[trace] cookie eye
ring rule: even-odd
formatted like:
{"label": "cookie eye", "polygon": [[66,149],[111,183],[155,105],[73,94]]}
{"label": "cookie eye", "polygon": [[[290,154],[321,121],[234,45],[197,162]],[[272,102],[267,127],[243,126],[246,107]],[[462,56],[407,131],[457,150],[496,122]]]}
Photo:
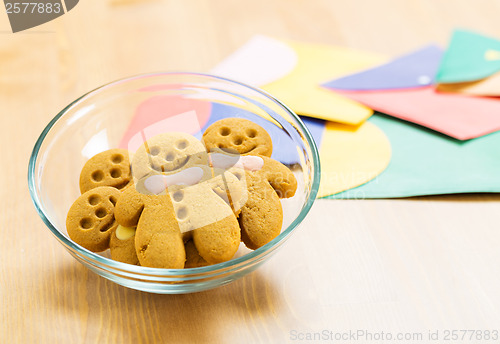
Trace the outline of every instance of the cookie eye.
{"label": "cookie eye", "polygon": [[254,129],[248,129],[246,132],[247,137],[251,138],[255,138],[257,135],[257,131]]}
{"label": "cookie eye", "polygon": [[98,218],[102,218],[106,216],[107,214],[106,210],[104,208],[100,208],[96,210],[95,214]]}
{"label": "cookie eye", "polygon": [[228,136],[231,132],[230,128],[226,127],[224,127],[220,129],[219,132],[221,136]]}
{"label": "cookie eye", "polygon": [[188,142],[184,140],[179,140],[181,141],[176,142],[176,146],[179,150],[183,150],[188,146]]}
{"label": "cookie eye", "polygon": [[84,229],[90,229],[93,225],[93,223],[91,219],[89,218],[82,218],[80,221],[80,227]]}
{"label": "cookie eye", "polygon": [[95,194],[96,195],[91,195],[88,199],[89,204],[91,205],[95,205],[99,203],[100,201],[100,196]]}
{"label": "cookie eye", "polygon": [[104,178],[104,174],[103,171],[99,170],[95,171],[94,171],[91,176],[92,180],[94,180],[96,182],[100,182]]}
{"label": "cookie eye", "polygon": [[159,147],[154,146],[150,148],[150,154],[154,156],[158,155],[160,152],[160,151]]}
{"label": "cookie eye", "polygon": [[123,161],[124,157],[120,154],[116,154],[111,157],[111,159],[112,163],[117,164],[121,163]]}
{"label": "cookie eye", "polygon": [[119,178],[121,175],[121,171],[118,169],[112,169],[110,172],[111,177],[114,178]]}

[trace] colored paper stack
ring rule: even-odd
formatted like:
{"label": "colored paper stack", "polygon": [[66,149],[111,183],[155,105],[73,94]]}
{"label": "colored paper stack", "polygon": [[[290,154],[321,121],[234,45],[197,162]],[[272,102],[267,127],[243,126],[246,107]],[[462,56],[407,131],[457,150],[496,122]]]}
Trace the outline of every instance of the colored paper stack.
{"label": "colored paper stack", "polygon": [[[409,54],[389,61],[384,56],[333,46],[284,41],[264,36],[256,36],[214,68],[211,73],[263,88],[299,114],[309,128],[319,148],[322,167],[322,176],[319,197],[336,198],[386,198],[470,192],[500,192],[500,97],[500,41],[467,31],[456,30],[446,52],[434,45],[429,45]],[[286,153],[276,158],[286,163]]]}

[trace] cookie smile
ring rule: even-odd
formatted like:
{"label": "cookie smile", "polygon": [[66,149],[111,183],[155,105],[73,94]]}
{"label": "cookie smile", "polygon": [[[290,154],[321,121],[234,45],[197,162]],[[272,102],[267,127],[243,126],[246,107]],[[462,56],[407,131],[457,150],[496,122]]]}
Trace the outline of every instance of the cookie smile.
{"label": "cookie smile", "polygon": [[176,167],[169,171],[174,171],[182,168],[187,164],[190,159],[190,156],[186,156],[183,161],[179,164],[180,163],[176,164]]}
{"label": "cookie smile", "polygon": [[219,149],[227,153],[234,154],[247,154],[251,152],[257,148],[257,147],[255,144],[248,149],[246,150],[238,149],[231,147],[219,147]]}
{"label": "cookie smile", "polygon": [[168,163],[160,165],[154,164],[153,163],[151,167],[158,172],[172,172],[178,170],[182,168],[187,164],[190,159],[190,156],[186,156],[182,161],[182,162],[175,164],[173,168],[169,168],[167,167]]}
{"label": "cookie smile", "polygon": [[102,227],[100,229],[101,232],[105,232],[109,230],[114,224],[115,222],[115,218],[113,214],[110,219],[111,220],[106,221]]}
{"label": "cookie smile", "polygon": [[242,151],[241,154],[247,154],[254,150],[254,149],[258,147],[255,145],[254,144],[251,148],[245,151]]}

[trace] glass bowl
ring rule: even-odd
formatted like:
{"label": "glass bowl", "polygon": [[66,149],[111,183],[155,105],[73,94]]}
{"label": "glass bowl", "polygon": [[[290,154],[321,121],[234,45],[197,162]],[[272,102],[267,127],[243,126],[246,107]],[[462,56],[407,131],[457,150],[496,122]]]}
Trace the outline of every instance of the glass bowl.
{"label": "glass bowl", "polygon": [[[317,149],[311,135],[299,117],[283,104],[265,92],[238,82],[210,75],[180,72],[147,74],[123,79],[103,86],[82,96],[70,104],[54,117],[43,131],[35,145],[29,163],[28,181],[31,197],[40,216],[50,231],[75,259],[96,273],[123,286],[148,292],[169,294],[197,292],[229,283],[254,270],[267,259],[286,241],[308,213],[316,197],[320,178],[320,165]],[[265,127],[273,139],[273,157],[289,166],[298,180],[298,188],[294,197],[282,200],[284,217],[282,231],[274,240],[254,251],[247,250],[242,243],[233,260],[211,266],[186,269],[159,269],[126,264],[110,259],[109,252],[94,253],[73,242],[67,235],[65,224],[66,216],[70,206],[80,194],[78,183],[80,171],[87,160],[94,155],[107,149],[119,147],[132,149],[134,145],[134,134],[148,127],[169,131],[183,131],[200,138],[203,131],[211,122],[224,117],[239,117],[249,119]]]}

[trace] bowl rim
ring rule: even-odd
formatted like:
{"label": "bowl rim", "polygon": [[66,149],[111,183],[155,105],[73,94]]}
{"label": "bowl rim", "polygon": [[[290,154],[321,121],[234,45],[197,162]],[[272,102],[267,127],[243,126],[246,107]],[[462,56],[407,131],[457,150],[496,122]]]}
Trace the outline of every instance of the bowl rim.
{"label": "bowl rim", "polygon": [[[119,270],[147,275],[152,275],[166,277],[180,275],[195,275],[221,271],[226,271],[242,266],[246,262],[250,263],[260,256],[264,257],[270,253],[289,237],[292,232],[303,220],[309,212],[317,196],[320,180],[320,161],[317,146],[309,130],[298,116],[286,105],[265,91],[238,81],[223,77],[205,73],[177,71],[173,72],[158,72],[139,74],[119,79],[100,86],[82,95],[67,105],[49,122],[40,135],[35,144],[30,157],[28,167],[28,183],[31,199],[39,215],[45,224],[61,243],[75,251],[79,255],[98,262],[108,267]],[[313,165],[311,191],[300,212],[290,225],[286,228],[275,238],[265,245],[242,256],[228,261],[203,267],[178,269],[171,269],[155,268],[133,265],[113,260],[88,250],[77,244],[61,233],[50,221],[43,210],[37,191],[34,175],[38,154],[46,136],[58,120],[62,117],[74,106],[86,99],[106,89],[119,84],[143,78],[148,78],[169,75],[187,75],[217,79],[225,82],[234,83],[252,90],[264,96],[289,113],[294,119],[304,134],[305,138],[311,149],[311,158]]]}

